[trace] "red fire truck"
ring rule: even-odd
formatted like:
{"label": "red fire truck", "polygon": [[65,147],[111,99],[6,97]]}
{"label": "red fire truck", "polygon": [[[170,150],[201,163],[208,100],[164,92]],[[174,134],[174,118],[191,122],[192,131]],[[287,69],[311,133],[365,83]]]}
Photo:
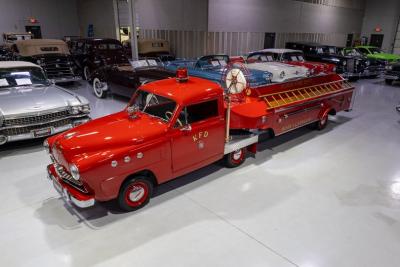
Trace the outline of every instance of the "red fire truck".
{"label": "red fire truck", "polygon": [[141,86],[132,98],[126,109],[120,112],[94,120],[46,140],[44,144],[50,155],[52,162],[47,168],[49,177],[58,191],[69,201],[82,208],[94,205],[96,201],[108,201],[116,198],[121,208],[127,211],[139,209],[149,202],[154,187],[161,184],[224,158],[227,167],[237,167],[245,161],[247,153],[256,153],[256,146],[260,134],[268,132],[276,136],[311,123],[318,129],[322,129],[328,124],[328,115],[334,115],[341,110],[350,110],[354,88],[339,75],[333,74],[255,88],[247,88],[245,74],[238,68],[232,68],[225,73],[226,89],[215,83],[202,79],[188,76],[185,69],[178,70],[177,77],[150,83]]}

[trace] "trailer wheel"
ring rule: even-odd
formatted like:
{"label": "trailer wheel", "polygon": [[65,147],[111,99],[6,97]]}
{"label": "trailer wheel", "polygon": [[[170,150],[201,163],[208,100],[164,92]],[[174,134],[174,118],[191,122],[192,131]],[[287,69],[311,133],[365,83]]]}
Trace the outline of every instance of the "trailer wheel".
{"label": "trailer wheel", "polygon": [[328,123],[328,114],[325,114],[320,120],[316,122],[316,128],[317,130],[321,130],[325,129]]}
{"label": "trailer wheel", "polygon": [[392,85],[394,81],[393,79],[385,79],[385,83],[389,85]]}
{"label": "trailer wheel", "polygon": [[237,150],[236,150],[226,155],[225,156],[225,165],[229,168],[234,168],[239,166],[245,161],[246,155],[246,148],[242,148]]}
{"label": "trailer wheel", "polygon": [[126,181],[125,181],[121,187],[120,192],[118,197],[118,201],[120,208],[126,211],[132,211],[137,210],[147,205],[152,195],[153,189],[153,184],[144,176],[138,176]]}

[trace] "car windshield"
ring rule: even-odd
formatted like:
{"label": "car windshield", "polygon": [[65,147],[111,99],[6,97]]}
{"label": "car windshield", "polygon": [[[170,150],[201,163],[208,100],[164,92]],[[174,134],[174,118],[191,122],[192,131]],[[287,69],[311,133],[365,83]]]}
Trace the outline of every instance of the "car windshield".
{"label": "car windshield", "polygon": [[378,48],[374,47],[373,47],[368,49],[371,50],[369,51],[373,54],[378,54],[383,52]]}
{"label": "car windshield", "polygon": [[149,115],[160,119],[165,122],[169,122],[176,108],[176,102],[168,98],[158,95],[142,90],[138,90],[132,99],[129,105],[131,107],[135,107],[139,109],[139,111]]}
{"label": "car windshield", "polygon": [[343,49],[342,52],[344,56],[361,56],[361,54],[358,50],[354,49]]}
{"label": "car windshield", "polygon": [[0,69],[0,88],[15,87],[23,86],[40,85],[49,85],[49,82],[41,69],[37,67],[20,67],[18,68]]}
{"label": "car windshield", "polygon": [[285,53],[283,57],[285,59],[291,61],[300,61],[300,62],[304,61],[304,58],[302,53]]}
{"label": "car windshield", "polygon": [[141,60],[136,60],[130,61],[131,64],[134,69],[145,68],[152,67],[156,67],[161,65],[162,64],[155,59],[139,59]]}
{"label": "car windshield", "polygon": [[272,62],[276,60],[274,59],[278,57],[278,55],[277,54],[271,53],[264,53],[260,54],[256,54],[249,56],[247,60],[248,60],[249,63],[256,62]]}
{"label": "car windshield", "polygon": [[335,54],[336,52],[336,51],[335,47],[331,47],[327,46],[328,47],[323,47],[322,49],[324,53]]}
{"label": "car windshield", "polygon": [[123,49],[122,45],[121,45],[117,43],[99,43],[101,44],[97,44],[96,47],[99,50],[121,50]]}
{"label": "car windshield", "polygon": [[216,55],[214,56],[209,56],[203,57],[198,60],[196,64],[196,67],[199,67],[203,69],[219,69],[224,68],[227,64],[229,60],[229,58],[228,56],[220,55]]}

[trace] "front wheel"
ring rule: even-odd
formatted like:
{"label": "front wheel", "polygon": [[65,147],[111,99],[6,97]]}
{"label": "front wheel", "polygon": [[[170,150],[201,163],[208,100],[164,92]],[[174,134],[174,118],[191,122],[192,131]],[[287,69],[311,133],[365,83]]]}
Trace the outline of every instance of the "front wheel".
{"label": "front wheel", "polygon": [[143,207],[148,204],[152,195],[153,189],[153,184],[145,176],[139,176],[126,181],[121,187],[120,192],[118,197],[118,201],[120,208],[126,211],[132,211],[137,210]]}
{"label": "front wheel", "polygon": [[97,77],[93,79],[93,83],[92,83],[94,94],[99,98],[105,98],[107,93],[108,86],[106,82],[103,82],[98,78]]}
{"label": "front wheel", "polygon": [[225,165],[229,168],[234,168],[240,166],[245,161],[246,155],[246,148],[242,148],[237,150],[236,150],[226,155],[225,154],[224,162],[225,160]]}

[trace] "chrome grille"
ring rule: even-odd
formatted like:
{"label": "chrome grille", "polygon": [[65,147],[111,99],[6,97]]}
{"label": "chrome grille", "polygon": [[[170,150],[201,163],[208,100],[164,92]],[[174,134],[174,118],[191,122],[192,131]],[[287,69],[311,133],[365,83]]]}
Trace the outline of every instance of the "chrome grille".
{"label": "chrome grille", "polygon": [[353,59],[348,59],[347,62],[347,72],[352,73],[356,72],[355,71],[355,60]]}
{"label": "chrome grille", "polygon": [[87,189],[84,187],[81,181],[78,181],[74,179],[73,178],[65,169],[63,166],[57,163],[54,163],[54,166],[57,173],[62,180],[80,191],[86,193],[88,193]]}
{"label": "chrome grille", "polygon": [[41,58],[41,66],[45,71],[49,79],[64,78],[70,77],[74,77],[74,73],[72,68],[72,64],[68,58],[64,58],[60,57],[62,58]]}
{"label": "chrome grille", "polygon": [[67,117],[69,116],[69,112],[68,110],[64,110],[64,111],[49,113],[36,116],[30,116],[18,118],[9,119],[5,119],[4,123],[5,127],[14,126],[32,125],[33,124],[44,123],[49,122]]}
{"label": "chrome grille", "polygon": [[72,123],[73,122],[69,119],[63,119],[65,120],[61,120],[54,122],[45,124],[35,125],[23,127],[10,128],[0,131],[3,134],[9,136],[25,134],[29,133],[34,130],[45,129],[45,128],[54,127],[61,127]]}

